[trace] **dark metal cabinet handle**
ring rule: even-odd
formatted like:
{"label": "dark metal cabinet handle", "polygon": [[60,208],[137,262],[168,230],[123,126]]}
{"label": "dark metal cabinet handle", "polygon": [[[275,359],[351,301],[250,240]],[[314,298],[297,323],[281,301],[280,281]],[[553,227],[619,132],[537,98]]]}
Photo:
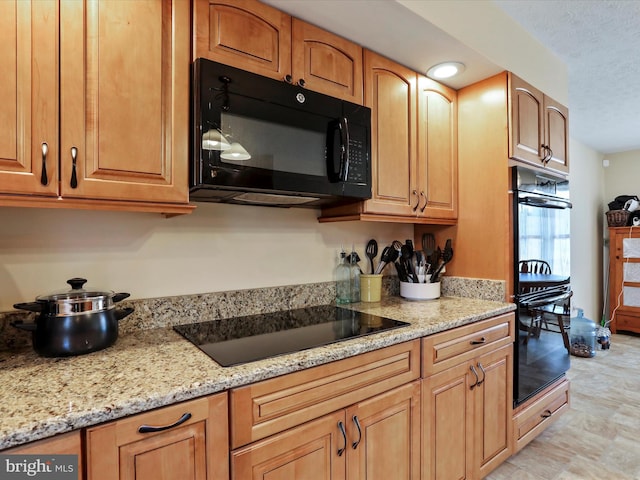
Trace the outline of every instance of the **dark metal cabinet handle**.
{"label": "dark metal cabinet handle", "polygon": [[546,409],[541,415],[542,418],[547,418],[551,417],[553,412],[551,412],[551,410]]}
{"label": "dark metal cabinet handle", "polygon": [[290,75],[288,74],[284,76],[284,81],[289,84],[292,84],[293,82],[293,77]]}
{"label": "dark metal cabinet handle", "polygon": [[306,84],[305,80],[302,78],[298,80],[297,85],[303,88],[305,88]]}
{"label": "dark metal cabinet handle", "polygon": [[75,146],[71,148],[72,166],[72,173],[70,183],[70,187],[75,189],[76,187],[77,189],[77,175],[76,171],[77,165],[77,154],[78,150]]}
{"label": "dark metal cabinet handle", "polygon": [[483,375],[482,379],[480,380],[479,381],[476,386],[480,386],[485,380],[486,376],[486,372],[480,362],[478,362],[477,365],[478,367],[481,371]]}
{"label": "dark metal cabinet handle", "polygon": [[179,420],[174,423],[170,425],[162,426],[156,426],[142,425],[138,428],[138,432],[143,434],[144,433],[150,433],[164,431],[178,426],[189,420],[192,416],[191,413],[185,413]]}
{"label": "dark metal cabinet handle", "polygon": [[341,455],[345,452],[347,445],[347,438],[346,434],[345,427],[342,421],[338,421],[338,427],[343,437],[344,441],[344,447],[337,450],[338,456],[343,456]]}
{"label": "dark metal cabinet handle", "polygon": [[486,339],[485,337],[481,337],[480,340],[474,340],[470,341],[470,344],[473,345],[481,345],[486,343]]}
{"label": "dark metal cabinet handle", "polygon": [[478,384],[479,380],[478,374],[474,366],[472,365],[471,364],[470,369],[475,377],[475,381],[470,387],[471,390],[475,388]]}
{"label": "dark metal cabinet handle", "polygon": [[420,200],[417,190],[413,190],[412,193],[415,197],[416,196],[417,201],[415,205],[412,209],[415,213],[416,212],[419,206]]}
{"label": "dark metal cabinet handle", "polygon": [[548,157],[547,155],[545,165],[546,163],[547,165],[553,156],[553,152],[552,150],[548,145],[547,148],[549,152]]}
{"label": "dark metal cabinet handle", "polygon": [[423,206],[420,208],[420,212],[423,214],[427,206],[428,202],[427,198],[423,190],[422,192],[421,190],[420,195],[422,197],[424,197],[425,202]]}
{"label": "dark metal cabinet handle", "polygon": [[362,437],[362,432],[360,424],[357,416],[353,416],[353,421],[358,431],[359,436],[357,440],[358,441],[353,442],[351,447],[355,450],[361,441]]}
{"label": "dark metal cabinet handle", "polygon": [[41,180],[40,178],[41,184],[46,186],[48,183],[48,178],[46,168],[46,162],[48,151],[48,144],[46,143],[42,143],[42,165]]}
{"label": "dark metal cabinet handle", "polygon": [[544,144],[541,144],[541,148],[543,156],[541,159],[541,162],[544,164],[546,160],[547,156],[546,152],[547,148],[548,147]]}

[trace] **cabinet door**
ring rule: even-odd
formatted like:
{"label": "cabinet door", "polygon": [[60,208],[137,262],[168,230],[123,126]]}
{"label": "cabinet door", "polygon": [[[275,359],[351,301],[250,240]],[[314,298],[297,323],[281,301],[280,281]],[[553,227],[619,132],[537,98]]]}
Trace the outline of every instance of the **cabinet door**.
{"label": "cabinet door", "polygon": [[415,216],[419,199],[416,170],[417,144],[416,146],[417,74],[410,70],[370,51],[365,51],[365,104],[372,109],[372,199],[365,202],[364,210],[368,213]]}
{"label": "cabinet door", "polygon": [[292,24],[292,68],[293,82],[302,85],[306,88],[355,103],[362,104],[363,98],[363,69],[362,48],[358,45],[305,22],[294,18]]}
{"label": "cabinet door", "polygon": [[275,79],[282,80],[291,73],[291,17],[280,11],[255,0],[196,0],[194,4],[194,50],[193,58],[206,58]]}
{"label": "cabinet door", "polygon": [[[182,480],[222,480],[228,478],[228,448],[227,397],[225,393],[179,404],[87,429],[87,480],[173,480],[178,478]],[[172,426],[159,432],[140,433],[139,428],[144,425],[161,427]],[[178,425],[187,413],[192,416]]]}
{"label": "cabinet door", "polygon": [[418,85],[419,90],[418,127],[418,163],[419,179],[418,183],[420,199],[419,215],[424,217],[457,219],[457,187],[458,183],[457,160],[457,95],[456,91],[425,77],[420,77]]}
{"label": "cabinet door", "polygon": [[609,317],[611,321],[610,329],[615,333],[619,330],[640,333],[640,235],[635,228],[630,233],[628,227],[619,227],[617,228],[609,228],[610,242],[610,262],[609,273],[611,289],[609,295]]}
{"label": "cabinet door", "polygon": [[474,465],[480,469],[477,478],[483,478],[504,461],[511,455],[512,419],[513,374],[512,345],[508,345],[499,349],[481,356],[476,359],[474,363],[480,377],[478,385],[475,389],[474,408],[475,406],[473,435],[474,453]]}
{"label": "cabinet door", "polygon": [[231,480],[289,480],[293,479],[316,480],[345,480],[345,465],[347,442],[346,436],[342,434],[345,428],[344,409],[337,412],[256,442],[231,452]]}
{"label": "cabinet door", "polygon": [[438,480],[460,479],[471,478],[472,467],[469,453],[472,447],[471,426],[473,393],[470,389],[469,376],[469,363],[465,362],[422,380],[422,426],[423,430],[422,445],[422,466],[423,478]]}
{"label": "cabinet door", "polygon": [[568,109],[562,105],[545,95],[544,100],[546,143],[551,150],[549,159],[547,163],[548,167],[565,173],[569,173],[569,144]]}
{"label": "cabinet door", "polygon": [[546,153],[542,147],[544,143],[544,101],[542,92],[536,89],[513,74],[509,74],[510,88],[510,134],[509,153],[510,157],[532,163],[541,166]]}
{"label": "cabinet door", "polygon": [[2,76],[0,83],[0,170],[0,193],[35,194],[57,196],[58,113],[58,5],[56,0],[9,0],[0,2],[0,69]]}
{"label": "cabinet door", "polygon": [[61,168],[61,192],[64,197],[183,203],[188,203],[188,152],[190,3],[181,1],[143,0],[128,2],[88,0],[62,0],[60,8],[61,26],[60,64],[61,134],[60,162]]}
{"label": "cabinet door", "polygon": [[372,398],[347,409],[347,428],[349,443],[347,454],[347,480],[370,480],[374,479],[415,480],[420,479],[420,382],[416,381]]}
{"label": "cabinet door", "polygon": [[[80,430],[76,430],[71,432],[59,435],[2,451],[2,454],[31,455],[76,455],[78,460],[78,473],[83,471],[83,460],[81,434]],[[78,478],[82,478],[80,473]]]}

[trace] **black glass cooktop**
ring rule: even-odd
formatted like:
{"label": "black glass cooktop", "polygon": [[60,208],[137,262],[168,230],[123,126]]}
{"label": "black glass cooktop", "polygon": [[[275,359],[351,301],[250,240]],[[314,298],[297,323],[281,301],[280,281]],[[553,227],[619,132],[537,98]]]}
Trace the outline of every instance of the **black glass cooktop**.
{"label": "black glass cooktop", "polygon": [[175,326],[175,330],[197,346],[222,366],[231,366],[329,344],[409,325],[408,323],[330,305],[319,306],[205,322]]}

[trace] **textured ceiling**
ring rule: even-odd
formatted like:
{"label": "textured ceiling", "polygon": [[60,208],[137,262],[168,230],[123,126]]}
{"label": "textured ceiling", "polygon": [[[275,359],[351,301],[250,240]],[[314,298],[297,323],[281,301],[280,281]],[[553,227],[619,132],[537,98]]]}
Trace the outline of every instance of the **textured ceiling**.
{"label": "textured ceiling", "polygon": [[[584,144],[604,154],[640,149],[640,0],[493,0],[495,4],[568,65],[569,88],[570,135]],[[442,61],[455,59],[468,65],[463,75],[443,82],[457,89],[497,73],[504,69],[493,64],[469,46],[463,44],[394,0],[262,0],[274,6],[389,57],[417,71],[425,72],[429,67]]]}
{"label": "textured ceiling", "polygon": [[496,4],[567,64],[569,87],[570,130],[571,136],[603,154],[640,149],[640,0],[493,0]]}

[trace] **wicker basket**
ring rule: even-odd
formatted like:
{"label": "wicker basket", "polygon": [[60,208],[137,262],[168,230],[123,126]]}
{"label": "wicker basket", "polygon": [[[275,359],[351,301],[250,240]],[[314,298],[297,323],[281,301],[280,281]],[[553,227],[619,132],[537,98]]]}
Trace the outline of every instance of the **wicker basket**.
{"label": "wicker basket", "polygon": [[606,212],[607,221],[609,227],[617,227],[626,226],[629,218],[630,212],[626,210],[612,210]]}

